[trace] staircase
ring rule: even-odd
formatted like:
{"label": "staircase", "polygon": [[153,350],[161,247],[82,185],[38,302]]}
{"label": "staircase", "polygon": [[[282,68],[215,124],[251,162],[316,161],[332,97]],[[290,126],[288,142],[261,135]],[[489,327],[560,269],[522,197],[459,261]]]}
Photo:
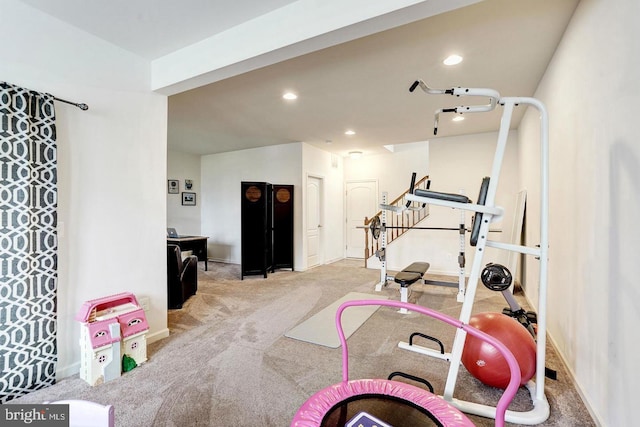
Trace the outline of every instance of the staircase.
{"label": "staircase", "polygon": [[[386,241],[387,245],[415,226],[421,221],[428,216],[429,212],[428,207],[416,206],[411,205],[399,215],[393,212],[387,212],[386,218],[387,234]],[[379,211],[370,218],[366,217],[364,219],[365,246],[364,255],[365,268],[370,257],[375,255],[380,248],[379,239],[374,239],[370,228],[376,217],[381,219],[383,211]],[[406,206],[405,195],[409,193],[409,188],[407,190],[391,202],[387,204],[395,208],[400,209]],[[415,182],[414,189],[419,188],[424,189],[428,189],[428,175]]]}

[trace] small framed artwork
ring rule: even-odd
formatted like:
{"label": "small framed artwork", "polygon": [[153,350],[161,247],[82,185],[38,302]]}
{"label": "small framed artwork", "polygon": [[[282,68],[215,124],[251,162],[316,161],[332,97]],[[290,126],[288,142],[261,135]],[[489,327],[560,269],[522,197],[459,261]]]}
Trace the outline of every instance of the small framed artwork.
{"label": "small framed artwork", "polygon": [[191,179],[185,179],[185,190],[192,190],[193,182]]}
{"label": "small framed artwork", "polygon": [[178,180],[170,179],[172,180],[168,180],[168,193],[171,194],[178,194],[179,192],[179,180]]}
{"label": "small framed artwork", "polygon": [[196,193],[190,192],[182,192],[182,205],[189,206],[195,206],[196,204]]}

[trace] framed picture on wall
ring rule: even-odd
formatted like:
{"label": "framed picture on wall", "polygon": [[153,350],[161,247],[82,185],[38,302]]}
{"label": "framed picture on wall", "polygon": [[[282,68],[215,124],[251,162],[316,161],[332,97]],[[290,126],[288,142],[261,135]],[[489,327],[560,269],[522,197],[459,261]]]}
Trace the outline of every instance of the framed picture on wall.
{"label": "framed picture on wall", "polygon": [[192,190],[193,182],[191,179],[185,179],[185,190]]}
{"label": "framed picture on wall", "polygon": [[189,206],[195,206],[196,204],[196,193],[190,192],[182,192],[182,205]]}
{"label": "framed picture on wall", "polygon": [[170,179],[172,180],[168,180],[168,193],[171,194],[178,194],[179,192],[179,180],[178,180]]}

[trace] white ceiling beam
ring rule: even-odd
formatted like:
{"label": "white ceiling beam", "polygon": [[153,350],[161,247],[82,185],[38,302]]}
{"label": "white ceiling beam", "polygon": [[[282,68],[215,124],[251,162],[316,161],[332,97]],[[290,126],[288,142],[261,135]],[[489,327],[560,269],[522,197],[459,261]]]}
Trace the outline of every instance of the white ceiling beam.
{"label": "white ceiling beam", "polygon": [[299,0],[295,2],[155,60],[151,64],[151,80],[152,90],[168,95],[179,93],[321,49],[349,41],[475,3],[480,0]]}

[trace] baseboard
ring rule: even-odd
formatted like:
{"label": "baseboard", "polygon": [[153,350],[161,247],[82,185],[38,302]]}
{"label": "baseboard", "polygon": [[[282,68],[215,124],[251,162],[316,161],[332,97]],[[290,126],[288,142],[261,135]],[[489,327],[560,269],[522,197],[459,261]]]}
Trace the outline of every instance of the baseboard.
{"label": "baseboard", "polygon": [[[552,335],[551,335],[547,329],[547,343],[551,345],[567,371],[570,380],[576,390],[587,410],[597,426],[603,426],[605,425],[602,420],[594,410],[588,399],[582,389],[575,376],[574,372],[570,367],[563,353],[559,351],[559,349]],[[530,307],[535,308],[525,291],[523,293],[524,297]]]}
{"label": "baseboard", "polygon": [[562,362],[569,376],[572,383],[590,415],[595,422],[597,426],[601,426],[605,425],[597,414],[593,409],[588,400],[585,394],[577,381],[573,371],[569,366],[563,354],[559,351],[555,341],[551,335],[547,332],[547,342],[549,342],[558,356]]}
{"label": "baseboard", "polygon": [[241,264],[233,262],[229,259],[223,259],[210,257],[206,260],[208,260],[208,262],[214,262],[226,264],[234,264],[239,265]]}
{"label": "baseboard", "polygon": [[170,333],[169,328],[165,328],[161,330],[152,334],[147,334],[146,337],[147,344],[151,344],[152,343],[168,337],[169,337]]}
{"label": "baseboard", "polygon": [[[425,276],[430,274],[435,275],[448,276],[457,279],[459,275],[459,272],[455,270],[445,270],[431,269],[431,268],[426,272]],[[465,277],[467,277],[468,279],[469,274],[465,273]]]}
{"label": "baseboard", "polygon": [[346,258],[343,257],[341,258],[334,258],[326,261],[323,263],[327,265],[330,264],[346,259]]}
{"label": "baseboard", "polygon": [[80,362],[78,361],[64,367],[58,367],[56,371],[56,381],[60,381],[61,379],[66,378],[79,373],[80,366]]}

